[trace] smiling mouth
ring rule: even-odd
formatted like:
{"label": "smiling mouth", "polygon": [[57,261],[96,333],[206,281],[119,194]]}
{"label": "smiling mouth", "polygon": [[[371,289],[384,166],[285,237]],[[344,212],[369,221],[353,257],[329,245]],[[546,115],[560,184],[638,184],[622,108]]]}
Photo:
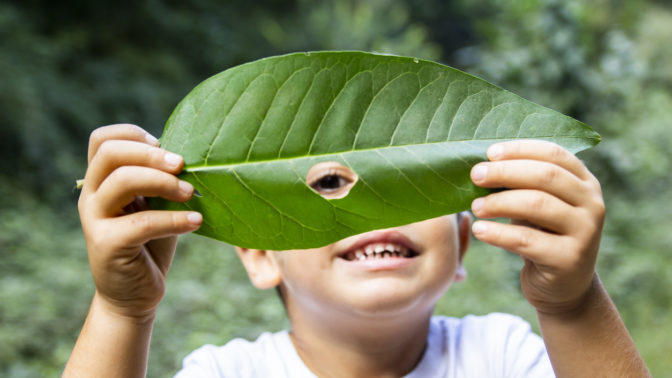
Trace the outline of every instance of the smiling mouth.
{"label": "smiling mouth", "polygon": [[404,258],[412,258],[418,256],[418,253],[401,244],[395,243],[373,243],[348,252],[341,256],[340,257],[348,261],[359,261],[379,259]]}

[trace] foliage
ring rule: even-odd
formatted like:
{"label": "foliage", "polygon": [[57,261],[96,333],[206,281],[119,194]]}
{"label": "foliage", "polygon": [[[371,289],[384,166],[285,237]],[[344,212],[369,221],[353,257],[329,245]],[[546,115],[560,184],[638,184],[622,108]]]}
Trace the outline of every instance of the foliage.
{"label": "foliage", "polygon": [[[488,192],[471,184],[469,173],[474,163],[485,160],[486,149],[495,141],[527,138],[551,140],[575,152],[599,143],[599,135],[584,124],[551,110],[529,102],[509,92],[453,68],[414,58],[354,52],[312,52],[270,57],[229,69],[200,83],[178,106],[169,119],[161,139],[162,146],[183,156],[186,163],[180,178],[192,183],[200,195],[183,204],[164,201],[163,208],[199,210],[204,216],[204,223],[196,233],[248,248],[283,250],[319,247],[367,231],[398,226],[469,209],[471,202]],[[358,177],[344,198],[325,198],[312,189],[308,177],[316,165],[335,162],[353,170]]]}
{"label": "foliage", "polygon": [[[120,122],[135,122],[158,135],[170,111],[184,94],[199,81],[236,64],[279,53],[324,49],[356,49],[416,56],[457,66],[522,95],[594,126],[605,138],[598,148],[581,155],[603,184],[608,214],[598,269],[655,377],[669,376],[668,360],[672,347],[666,336],[672,333],[670,319],[672,277],[664,269],[672,263],[670,223],[672,189],[669,122],[672,105],[672,48],[665,38],[672,33],[672,9],[662,1],[484,0],[326,1],[322,2],[261,0],[251,7],[249,1],[142,1],[120,5],[109,0],[90,2],[71,0],[56,2],[29,0],[0,3],[0,324],[0,376],[56,376],[67,359],[93,291],[76,214],[72,182],[84,172],[87,134],[98,125]],[[262,330],[276,330],[287,325],[275,293],[253,290],[230,248],[193,235],[182,239],[155,328],[150,359],[149,376],[169,376],[188,352],[206,342],[220,344],[235,336],[254,337]],[[518,314],[534,322],[534,313],[519,293],[517,272],[521,264],[515,256],[476,243],[466,258],[469,280],[452,288],[437,306],[437,312],[453,315],[502,311]]]}
{"label": "foliage", "polygon": [[577,2],[543,1],[530,1],[524,13],[512,11],[509,20],[499,24],[501,32],[491,29],[489,43],[472,49],[468,54],[476,62],[471,69],[509,88],[520,91],[524,96],[572,115],[594,126],[604,136],[604,142],[598,148],[583,155],[588,165],[601,181],[608,209],[607,218],[598,267],[598,271],[619,308],[633,336],[655,376],[664,376],[665,369],[664,356],[672,354],[672,345],[661,340],[658,334],[672,332],[667,320],[670,315],[672,278],[663,272],[665,264],[670,262],[669,216],[672,212],[670,201],[660,201],[671,196],[669,169],[672,159],[672,152],[668,147],[672,137],[668,129],[672,97],[670,90],[669,51],[664,41],[672,15],[669,9],[639,1],[630,2],[627,8],[613,6],[617,2],[604,1],[589,5]]}

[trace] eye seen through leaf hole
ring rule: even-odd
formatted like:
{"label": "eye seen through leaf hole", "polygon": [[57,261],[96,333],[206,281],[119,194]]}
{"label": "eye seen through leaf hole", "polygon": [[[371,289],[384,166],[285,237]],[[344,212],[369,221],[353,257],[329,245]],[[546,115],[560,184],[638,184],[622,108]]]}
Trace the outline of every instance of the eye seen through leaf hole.
{"label": "eye seen through leaf hole", "polygon": [[357,180],[357,175],[351,169],[336,162],[325,162],[317,164],[310,169],[306,178],[306,183],[316,192],[325,198],[330,199],[342,198],[346,196],[351,188]]}
{"label": "eye seen through leaf hole", "polygon": [[311,184],[311,187],[319,193],[331,192],[337,190],[343,186],[349,183],[349,181],[343,177],[336,174],[329,174],[324,176]]}

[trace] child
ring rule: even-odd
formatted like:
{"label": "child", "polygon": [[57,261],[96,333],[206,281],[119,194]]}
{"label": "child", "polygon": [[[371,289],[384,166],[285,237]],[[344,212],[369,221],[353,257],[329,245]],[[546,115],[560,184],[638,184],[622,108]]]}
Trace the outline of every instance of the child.
{"label": "child", "polygon": [[[308,251],[269,251],[238,248],[238,253],[253,284],[260,288],[279,287],[292,327],[291,331],[263,335],[255,342],[235,340],[221,348],[206,346],[188,356],[179,377],[225,376],[330,377],[450,377],[541,376],[584,377],[649,376],[648,372],[618,314],[594,271],[605,209],[599,183],[576,157],[553,143],[535,141],[497,143],[488,150],[489,161],[476,165],[470,174],[476,186],[512,188],[473,201],[472,210],[478,218],[506,217],[514,220],[511,225],[478,220],[471,228],[476,238],[520,255],[525,262],[521,275],[522,292],[537,311],[544,342],[519,318],[501,314],[459,319],[431,316],[435,303],[452,283],[466,278],[462,262],[469,241],[470,217],[463,215],[451,215],[399,227],[352,236],[330,245]],[[203,222],[200,213],[149,210],[142,197],[160,196],[173,201],[187,201],[193,194],[193,186],[176,178],[184,163],[180,156],[160,149],[157,140],[135,125],[113,125],[92,132],[88,154],[89,166],[78,205],[96,289],[89,314],[63,375],[68,376],[144,376],[154,315],[165,290],[165,277],[172,260],[178,234],[194,231]]]}

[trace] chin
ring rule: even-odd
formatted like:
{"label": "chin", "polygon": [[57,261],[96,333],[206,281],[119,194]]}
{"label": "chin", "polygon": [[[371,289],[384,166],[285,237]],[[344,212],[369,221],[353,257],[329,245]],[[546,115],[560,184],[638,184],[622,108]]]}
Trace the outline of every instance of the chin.
{"label": "chin", "polygon": [[384,318],[382,317],[406,316],[413,314],[421,315],[431,313],[436,303],[443,293],[448,289],[447,284],[445,288],[428,288],[424,289],[416,288],[408,285],[397,287],[392,283],[381,280],[378,282],[373,282],[360,290],[356,296],[347,298],[349,299],[343,303],[348,303],[350,309],[356,313],[363,316]]}

